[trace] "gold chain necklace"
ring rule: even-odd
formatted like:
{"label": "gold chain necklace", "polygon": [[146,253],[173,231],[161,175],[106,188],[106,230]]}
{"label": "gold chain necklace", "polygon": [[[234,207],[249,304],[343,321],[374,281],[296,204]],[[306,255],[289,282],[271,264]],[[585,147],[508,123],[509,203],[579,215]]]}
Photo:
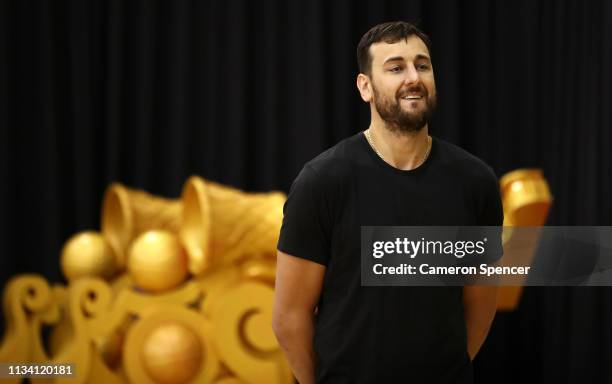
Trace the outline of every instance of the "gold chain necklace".
{"label": "gold chain necklace", "polygon": [[[385,162],[390,165],[392,164],[385,159],[383,155],[378,150],[371,135],[370,129],[365,129],[364,134],[369,144],[378,156]],[[428,135],[428,140],[426,153],[424,154],[423,158],[413,169],[420,167],[427,159],[430,153],[432,145],[432,141],[431,136]]]}

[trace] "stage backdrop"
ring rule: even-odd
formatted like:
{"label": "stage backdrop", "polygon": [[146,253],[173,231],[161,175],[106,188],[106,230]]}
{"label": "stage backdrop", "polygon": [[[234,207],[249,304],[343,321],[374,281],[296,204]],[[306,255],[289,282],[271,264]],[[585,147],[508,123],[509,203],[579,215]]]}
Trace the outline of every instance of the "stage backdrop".
{"label": "stage backdrop", "polygon": [[[400,19],[418,21],[433,40],[433,60],[439,96],[439,110],[431,126],[433,134],[459,144],[490,164],[499,175],[519,167],[542,167],[555,197],[549,225],[612,225],[612,2],[604,0],[580,1],[373,1],[365,4],[347,0],[285,2],[223,1],[17,0],[0,2],[0,265],[2,285],[13,274],[36,271],[55,281],[60,281],[58,258],[61,245],[71,233],[98,227],[101,197],[105,186],[113,180],[175,198],[188,175],[194,174],[251,191],[278,189],[286,191],[305,162],[343,138],[367,127],[369,112],[356,91],[355,47],[361,35],[377,22]],[[513,314],[499,316],[475,365],[479,383],[527,382],[554,383],[612,382],[612,290],[601,288],[528,288],[520,308]]]}

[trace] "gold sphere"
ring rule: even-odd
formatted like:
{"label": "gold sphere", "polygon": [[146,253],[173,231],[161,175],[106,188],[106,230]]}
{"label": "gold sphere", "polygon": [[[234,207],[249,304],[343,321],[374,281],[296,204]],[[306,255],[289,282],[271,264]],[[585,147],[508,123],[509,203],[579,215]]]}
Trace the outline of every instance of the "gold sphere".
{"label": "gold sphere", "polygon": [[62,250],[60,263],[62,271],[68,281],[72,281],[78,278],[86,276],[107,279],[111,277],[115,271],[115,257],[110,247],[102,235],[98,232],[90,231],[86,231],[77,234],[71,237],[65,244]]}
{"label": "gold sphere", "polygon": [[180,244],[177,236],[167,231],[157,230],[152,230],[144,233],[135,239],[129,251],[127,267],[137,286],[145,290],[153,292],[160,292],[168,290],[181,284],[185,279],[188,273],[187,266],[187,256]]}
{"label": "gold sphere", "polygon": [[186,383],[193,379],[200,369],[203,351],[199,338],[189,327],[178,322],[167,322],[157,327],[145,338],[142,351],[143,364],[147,373],[155,383],[171,384]]}

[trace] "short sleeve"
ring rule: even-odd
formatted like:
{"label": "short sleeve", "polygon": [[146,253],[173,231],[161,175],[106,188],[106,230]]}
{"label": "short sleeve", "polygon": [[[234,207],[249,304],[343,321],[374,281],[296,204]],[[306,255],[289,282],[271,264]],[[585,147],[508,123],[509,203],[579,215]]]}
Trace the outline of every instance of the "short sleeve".
{"label": "short sleeve", "polygon": [[283,221],[277,247],[279,251],[324,265],[327,265],[330,256],[330,241],[331,225],[327,211],[326,196],[323,182],[317,175],[316,171],[306,165],[293,183],[283,209]]}

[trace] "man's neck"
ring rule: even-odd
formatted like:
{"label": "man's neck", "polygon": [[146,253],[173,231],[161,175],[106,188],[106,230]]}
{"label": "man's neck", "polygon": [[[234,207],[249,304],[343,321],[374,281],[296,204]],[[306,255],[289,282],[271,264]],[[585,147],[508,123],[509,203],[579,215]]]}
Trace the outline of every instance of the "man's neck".
{"label": "man's neck", "polygon": [[384,160],[392,166],[401,170],[411,170],[416,168],[422,164],[427,154],[429,147],[428,127],[427,125],[417,132],[411,133],[405,133],[392,130],[381,124],[375,124],[373,121],[368,128],[374,148]]}

